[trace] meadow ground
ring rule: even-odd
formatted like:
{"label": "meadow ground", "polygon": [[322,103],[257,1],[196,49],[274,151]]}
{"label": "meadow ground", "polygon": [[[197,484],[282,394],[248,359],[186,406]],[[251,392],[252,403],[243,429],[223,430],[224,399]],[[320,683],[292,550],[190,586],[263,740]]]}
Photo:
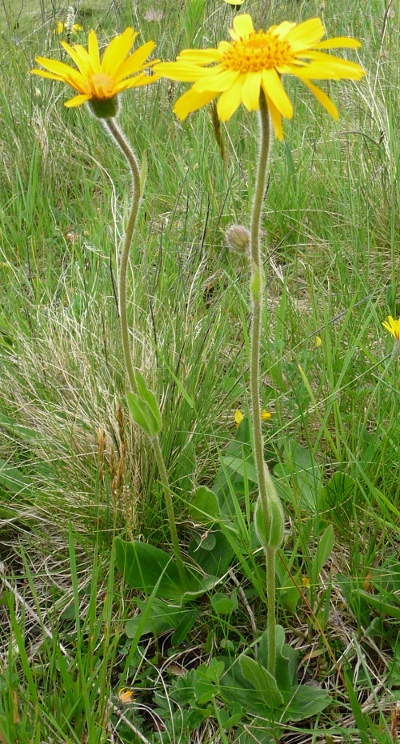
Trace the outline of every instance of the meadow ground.
{"label": "meadow ground", "polygon": [[[129,269],[129,314],[136,364],[161,403],[163,423],[160,440],[173,494],[177,529],[183,553],[204,568],[225,564],[213,587],[183,600],[165,590],[137,591],[137,579],[116,565],[115,540],[141,542],[172,552],[162,489],[149,441],[131,421],[127,407],[117,299],[117,260],[132,192],[125,162],[101,125],[85,108],[66,109],[67,86],[30,75],[36,55],[65,60],[55,25],[67,18],[67,8],[56,1],[3,2],[0,11],[0,433],[1,552],[0,657],[0,742],[20,744],[129,742],[337,744],[343,742],[387,744],[397,741],[400,712],[399,372],[396,341],[381,325],[387,316],[399,317],[399,47],[400,5],[398,0],[246,0],[239,11],[251,13],[257,27],[321,16],[329,36],[352,36],[363,42],[360,50],[339,50],[368,71],[362,82],[336,81],[320,84],[338,105],[341,117],[335,123],[300,82],[289,78],[284,82],[296,110],[292,120],[284,122],[284,142],[274,141],[263,221],[266,292],[261,349],[261,407],[272,414],[263,424],[265,454],[284,506],[285,532],[276,567],[278,619],[291,649],[293,696],[283,702],[261,669],[266,612],[262,550],[252,529],[255,483],[249,424],[249,285],[246,261],[228,249],[224,233],[233,223],[249,225],[257,157],[257,115],[242,108],[218,130],[207,107],[180,123],[171,109],[185,85],[165,80],[121,94],[120,122],[138,154],[144,191]],[[141,31],[140,41],[155,40],[159,59],[174,59],[181,49],[214,46],[226,36],[236,10],[221,0],[146,0],[141,3],[88,1],[75,5],[75,22],[82,26],[70,40],[86,44],[87,32],[94,27],[102,46],[130,25]],[[218,496],[220,512],[211,519],[192,497],[197,487],[208,487]],[[235,410],[245,415],[235,427]],[[324,706],[314,702],[324,690]]]}

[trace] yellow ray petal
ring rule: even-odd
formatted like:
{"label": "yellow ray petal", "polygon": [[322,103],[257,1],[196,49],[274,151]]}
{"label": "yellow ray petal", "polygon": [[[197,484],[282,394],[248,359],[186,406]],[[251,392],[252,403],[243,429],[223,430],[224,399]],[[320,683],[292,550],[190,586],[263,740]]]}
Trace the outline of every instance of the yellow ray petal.
{"label": "yellow ray petal", "polygon": [[192,88],[182,95],[176,102],[173,109],[180,120],[184,120],[189,113],[196,111],[207,104],[215,98],[216,94],[208,92],[200,93],[193,92]]}
{"label": "yellow ray petal", "polygon": [[44,70],[35,69],[31,69],[30,71],[31,73],[45,78],[48,79],[65,82],[65,77],[52,73],[48,72]]}
{"label": "yellow ray petal", "polygon": [[83,46],[79,45],[72,46],[66,42],[62,41],[61,44],[63,47],[71,57],[81,72],[85,75],[92,70],[90,58],[88,53]]}
{"label": "yellow ray petal", "polygon": [[280,77],[274,69],[264,70],[262,73],[263,89],[268,92],[268,96],[273,102],[276,107],[284,117],[290,119],[293,115],[293,107],[282,84]]}
{"label": "yellow ray petal", "polygon": [[302,79],[349,79],[360,80],[365,74],[364,70],[358,64],[318,52],[314,52],[315,59],[311,58],[310,62],[307,66],[293,69],[291,73]]}
{"label": "yellow ray petal", "polygon": [[233,30],[229,31],[230,35],[233,40],[238,40],[241,38],[245,37],[254,32],[254,28],[252,19],[249,14],[244,14],[235,16],[233,20]]}
{"label": "yellow ray petal", "polygon": [[[120,66],[118,70],[118,74],[115,74],[116,81],[119,82],[123,77],[127,77],[141,70],[148,57],[155,47],[155,42],[149,41],[140,47],[127,58]],[[152,63],[147,62],[146,67],[153,65],[156,61],[150,62]]]}
{"label": "yellow ray petal", "polygon": [[79,95],[67,101],[64,105],[68,108],[78,107],[86,102],[91,99],[91,95]]}
{"label": "yellow ray petal", "polygon": [[295,26],[288,34],[286,38],[294,51],[304,48],[310,48],[320,41],[325,33],[325,29],[322,22],[319,18],[311,18]]}
{"label": "yellow ray petal", "polygon": [[307,80],[303,80],[304,83],[309,89],[321,104],[332,117],[332,118],[336,120],[339,118],[339,114],[337,108],[328,96],[319,88]]}
{"label": "yellow ray petal", "polygon": [[192,64],[181,62],[161,62],[154,66],[153,71],[158,74],[166,77],[172,80],[183,82],[194,82],[200,79],[205,75],[210,75],[211,70],[204,70],[204,69]]}
{"label": "yellow ray petal", "polygon": [[270,31],[273,31],[274,35],[278,36],[280,38],[285,38],[288,34],[297,24],[293,22],[285,21],[280,24],[270,27]]}
{"label": "yellow ray petal", "polygon": [[179,54],[177,58],[177,62],[183,61],[187,63],[195,64],[200,65],[205,65],[210,64],[214,62],[219,62],[221,58],[221,54],[218,49],[210,48],[211,49],[197,50],[184,50]]}
{"label": "yellow ray petal", "polygon": [[352,38],[340,37],[336,37],[329,39],[325,40],[313,45],[313,49],[319,49],[342,48],[358,48],[362,46],[361,42],[357,40]]}
{"label": "yellow ray petal", "polygon": [[132,27],[128,27],[123,33],[113,39],[105,50],[102,62],[102,70],[112,77],[116,74],[116,72],[124,62],[132,47],[135,39],[138,35],[138,33],[134,31]]}
{"label": "yellow ray petal", "polygon": [[240,75],[232,86],[227,90],[221,94],[217,104],[217,110],[218,116],[221,121],[226,121],[230,119],[241,103],[242,87],[245,77],[244,75]]}
{"label": "yellow ray petal", "polygon": [[246,77],[242,89],[242,102],[248,111],[259,110],[260,100],[261,77],[262,78],[261,72],[257,72],[255,73],[251,72],[246,74]]}
{"label": "yellow ray petal", "polygon": [[283,141],[283,135],[282,116],[272,101],[263,87],[267,102],[272,122],[275,135],[279,141]]}
{"label": "yellow ray petal", "polygon": [[88,53],[92,69],[96,72],[100,72],[101,68],[100,63],[99,50],[98,41],[95,31],[91,30],[88,35]]}
{"label": "yellow ray petal", "polygon": [[195,90],[201,92],[208,91],[218,93],[226,91],[232,87],[240,74],[240,72],[229,69],[221,72],[215,75],[215,74],[204,77],[195,83]]}
{"label": "yellow ray petal", "polygon": [[149,76],[142,72],[135,76],[124,80],[117,84],[114,89],[115,94],[134,87],[141,87],[152,83],[160,79],[160,76],[155,75],[153,76]]}

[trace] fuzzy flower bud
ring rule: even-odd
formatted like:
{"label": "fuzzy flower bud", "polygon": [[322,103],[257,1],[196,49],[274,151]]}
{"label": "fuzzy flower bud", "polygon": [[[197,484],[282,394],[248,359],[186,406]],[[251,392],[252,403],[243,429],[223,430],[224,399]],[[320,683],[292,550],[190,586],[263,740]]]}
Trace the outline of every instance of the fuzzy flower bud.
{"label": "fuzzy flower bud", "polygon": [[226,238],[227,242],[231,249],[240,254],[248,254],[249,247],[250,241],[250,232],[244,226],[238,225],[233,225],[227,230],[226,234]]}
{"label": "fuzzy flower bud", "polygon": [[272,548],[276,550],[280,545],[282,541],[284,528],[284,517],[281,503],[271,476],[265,465],[266,474],[267,494],[267,504],[265,509],[261,497],[259,496],[256,503],[254,517],[254,522],[257,535],[263,548]]}

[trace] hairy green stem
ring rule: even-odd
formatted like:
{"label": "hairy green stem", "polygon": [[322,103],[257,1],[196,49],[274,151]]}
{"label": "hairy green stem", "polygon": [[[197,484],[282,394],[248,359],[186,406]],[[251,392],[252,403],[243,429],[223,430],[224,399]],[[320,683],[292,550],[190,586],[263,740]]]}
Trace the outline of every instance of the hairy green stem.
{"label": "hairy green stem", "polygon": [[[118,290],[121,334],[125,364],[131,389],[137,396],[139,392],[132,358],[127,311],[127,271],[135,226],[141,197],[140,171],[137,159],[134,153],[114,118],[109,118],[104,120],[111,135],[120,148],[127,160],[131,170],[133,183],[132,205],[128,220],[119,265]],[[180,577],[183,585],[186,585],[186,574],[180,548],[176,527],[172,497],[168,476],[158,436],[154,436],[151,440],[163,490],[167,512],[170,533],[174,552]]]}
{"label": "hairy green stem", "polygon": [[104,120],[108,130],[128,161],[132,173],[133,185],[132,204],[126,228],[124,241],[119,264],[118,291],[121,334],[125,364],[131,388],[134,393],[138,394],[138,390],[135,373],[133,365],[129,334],[129,328],[127,314],[127,271],[131,246],[141,197],[140,186],[140,170],[135,154],[126,140],[123,133],[116,122],[112,117]]}
{"label": "hairy green stem", "polygon": [[[271,518],[271,509],[268,497],[266,464],[264,460],[260,408],[260,340],[264,294],[264,276],[260,241],[261,221],[262,209],[265,191],[271,139],[269,112],[265,95],[261,89],[260,100],[260,147],[252,212],[250,236],[251,281],[250,287],[252,307],[251,344],[250,361],[250,385],[254,454],[258,480],[259,494],[264,515]],[[276,653],[275,608],[275,558],[276,550],[272,548],[264,548],[266,564],[267,619],[268,639],[268,670],[275,676]]]}

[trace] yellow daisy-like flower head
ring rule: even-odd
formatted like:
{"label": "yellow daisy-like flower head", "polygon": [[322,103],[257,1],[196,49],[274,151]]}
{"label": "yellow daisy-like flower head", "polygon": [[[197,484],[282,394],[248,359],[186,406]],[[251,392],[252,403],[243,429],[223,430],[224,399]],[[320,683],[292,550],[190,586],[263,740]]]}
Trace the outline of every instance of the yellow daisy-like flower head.
{"label": "yellow daisy-like flower head", "polygon": [[242,412],[238,409],[235,412],[234,416],[235,424],[236,428],[238,428],[243,420],[244,418],[244,416]]}
{"label": "yellow daisy-like flower head", "polygon": [[388,316],[387,320],[383,321],[382,324],[391,334],[394,338],[397,343],[400,343],[400,318],[396,320],[391,316]]}
{"label": "yellow daisy-like flower head", "polygon": [[338,119],[338,111],[327,95],[310,81],[317,80],[361,79],[365,73],[359,64],[324,53],[326,49],[347,47],[354,48],[361,46],[356,39],[339,37],[320,41],[326,32],[320,18],[313,18],[299,24],[285,21],[266,30],[255,31],[250,14],[245,14],[234,17],[230,42],[222,41],[217,48],[202,50],[184,50],[174,62],[159,63],[155,68],[155,72],[174,80],[193,83],[192,87],[178,99],[173,110],[181,120],[219,96],[217,107],[218,117],[223,121],[229,120],[241,103],[250,111],[259,109],[261,90],[265,95],[277,139],[283,140],[282,117],[289,119],[293,116],[293,108],[282,83],[282,76],[286,74],[294,75],[302,80],[332,117]]}
{"label": "yellow daisy-like flower head", "polygon": [[67,42],[60,42],[76,65],[77,69],[62,62],[41,57],[37,57],[35,61],[45,69],[32,69],[32,73],[49,79],[63,81],[80,94],[64,103],[68,107],[77,107],[88,101],[94,113],[101,118],[109,118],[117,113],[116,96],[126,89],[146,85],[155,81],[159,76],[147,76],[144,69],[154,65],[157,60],[146,62],[156,43],[151,40],[128,55],[138,34],[130,26],[120,35],[115,37],[108,45],[100,61],[98,40],[95,31],[91,30],[88,35],[88,51],[81,45],[70,46]]}
{"label": "yellow daisy-like flower head", "polygon": [[122,705],[126,705],[134,702],[135,700],[133,691],[128,688],[123,687],[119,690],[118,695],[119,700]]}

